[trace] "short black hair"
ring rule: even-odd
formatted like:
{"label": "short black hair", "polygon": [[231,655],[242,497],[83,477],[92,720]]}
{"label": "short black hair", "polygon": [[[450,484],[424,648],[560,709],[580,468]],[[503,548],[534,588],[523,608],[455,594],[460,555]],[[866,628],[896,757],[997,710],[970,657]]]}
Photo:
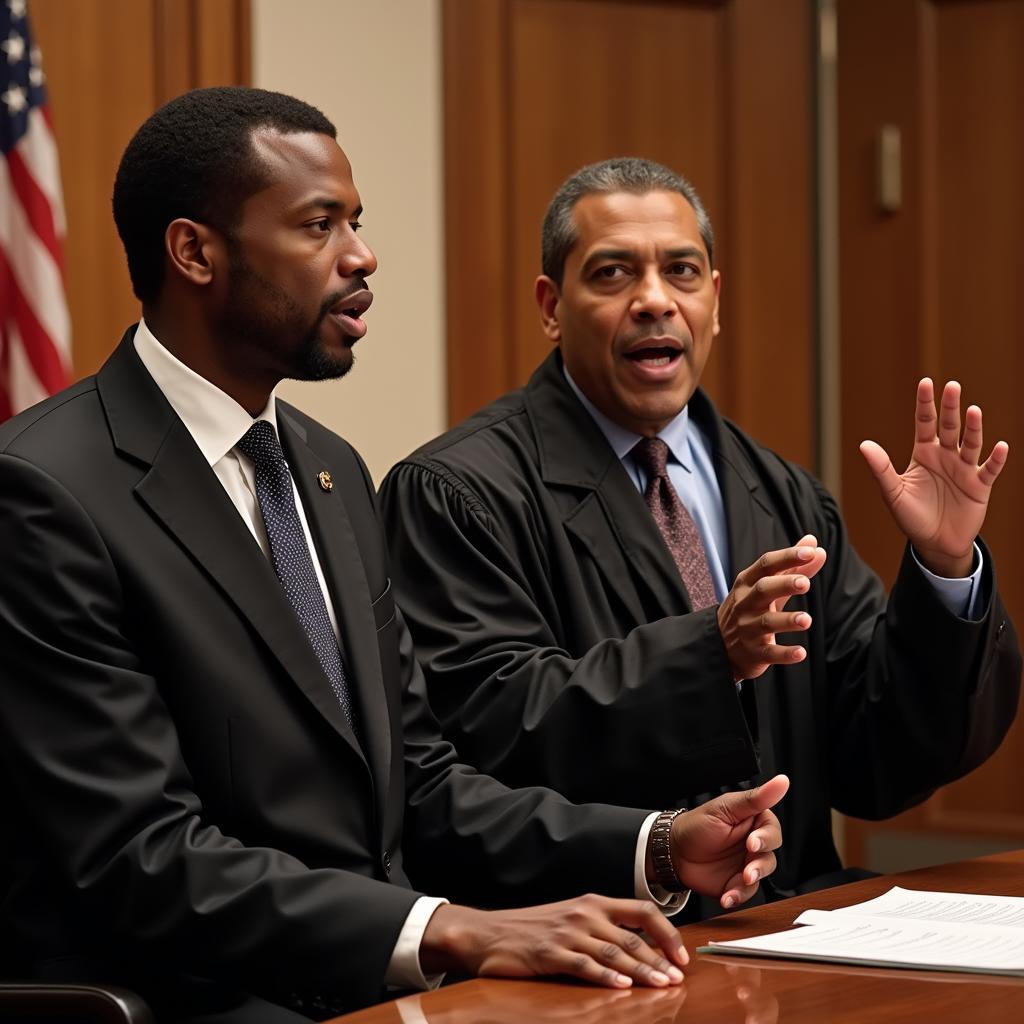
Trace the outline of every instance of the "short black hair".
{"label": "short black hair", "polygon": [[567,256],[578,239],[573,213],[576,204],[587,195],[621,192],[643,195],[656,191],[679,192],[695,210],[699,232],[707,250],[709,262],[713,267],[714,239],[710,218],[698,194],[690,182],[664,165],[646,159],[631,157],[618,157],[585,166],[576,172],[560,186],[548,206],[542,228],[542,272],[561,287]]}
{"label": "short black hair", "polygon": [[254,131],[266,127],[282,133],[314,132],[336,138],[336,128],[319,109],[288,95],[249,87],[219,87],[193,90],[166,103],[143,123],[125,149],[116,176],[113,195],[114,219],[126,253],[133,290],[143,303],[158,299],[164,276],[164,237],[168,224],[180,217],[208,224],[229,234],[237,226],[244,201],[269,183],[266,170],[251,144]]}

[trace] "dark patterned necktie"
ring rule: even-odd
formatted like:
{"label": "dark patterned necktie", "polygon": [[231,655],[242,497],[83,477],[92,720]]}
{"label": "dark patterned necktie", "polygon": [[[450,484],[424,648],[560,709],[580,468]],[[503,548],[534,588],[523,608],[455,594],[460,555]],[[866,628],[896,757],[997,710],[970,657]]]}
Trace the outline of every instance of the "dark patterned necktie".
{"label": "dark patterned necktie", "polygon": [[647,475],[645,500],[672,556],[688,593],[694,611],[713,605],[717,602],[704,546],[694,520],[678,495],[667,474],[668,445],[661,438],[643,438],[631,450],[637,464]]}
{"label": "dark patterned necktie", "polygon": [[266,530],[274,569],[343,710],[349,723],[353,724],[351,702],[337,640],[329,618],[326,605],[295,503],[292,480],[282,449],[273,426],[267,421],[257,420],[237,444],[238,449],[250,458],[255,466],[256,493]]}

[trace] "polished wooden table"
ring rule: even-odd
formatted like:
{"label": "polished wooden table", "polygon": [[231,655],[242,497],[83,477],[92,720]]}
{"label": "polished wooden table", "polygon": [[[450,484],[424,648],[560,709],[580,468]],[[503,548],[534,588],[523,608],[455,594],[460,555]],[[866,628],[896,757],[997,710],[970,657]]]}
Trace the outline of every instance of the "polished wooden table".
{"label": "polished wooden table", "polygon": [[955,973],[873,968],[697,954],[693,950],[711,939],[737,938],[785,929],[804,908],[837,909],[881,894],[895,884],[911,888],[1024,896],[1024,850],[882,877],[735,913],[680,929],[692,957],[683,985],[673,989],[612,991],[564,982],[476,979],[394,1001],[335,1019],[346,1024],[587,1024],[777,1024],[862,1024],[866,1022],[979,1022],[983,1024],[1024,1021],[1024,979]]}

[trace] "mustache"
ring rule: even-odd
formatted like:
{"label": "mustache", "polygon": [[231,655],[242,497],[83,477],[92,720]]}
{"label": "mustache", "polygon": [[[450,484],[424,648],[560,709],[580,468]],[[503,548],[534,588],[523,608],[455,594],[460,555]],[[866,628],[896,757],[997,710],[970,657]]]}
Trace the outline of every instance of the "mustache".
{"label": "mustache", "polygon": [[348,298],[359,293],[368,290],[365,281],[360,281],[351,287],[345,290],[332,293],[322,301],[318,318],[318,322],[322,321],[328,314],[330,310],[336,307],[339,303]]}
{"label": "mustache", "polygon": [[339,291],[331,294],[322,301],[314,326],[317,327],[324,321],[329,314],[331,309],[335,308],[337,304],[352,295],[365,290],[365,284],[345,291]]}

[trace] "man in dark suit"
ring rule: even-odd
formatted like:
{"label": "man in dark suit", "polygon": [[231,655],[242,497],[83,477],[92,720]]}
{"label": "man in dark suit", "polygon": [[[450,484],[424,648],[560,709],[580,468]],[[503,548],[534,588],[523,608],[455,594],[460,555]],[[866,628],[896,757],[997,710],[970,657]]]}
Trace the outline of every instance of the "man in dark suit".
{"label": "man in dark suit", "polygon": [[462,754],[510,785],[545,784],[577,800],[662,804],[782,770],[791,777],[792,793],[780,813],[786,840],[772,884],[786,893],[842,878],[830,826],[830,809],[869,819],[895,814],[981,763],[997,747],[1016,711],[1021,663],[1017,640],[997,591],[992,554],[977,537],[1008,446],[1000,442],[980,467],[982,412],[968,408],[962,438],[958,385],[943,390],[938,427],[931,381],[919,384],[914,458],[901,477],[878,446],[865,441],[864,454],[881,485],[884,502],[909,543],[890,597],[850,545],[835,501],[808,472],[767,450],[719,415],[698,385],[718,325],[719,272],[714,269],[711,224],[692,186],[670,170],[647,161],[622,159],[587,167],[564,183],[549,207],[543,230],[543,273],[535,285],[543,329],[556,347],[522,390],[508,394],[398,464],[381,487],[397,596],[413,634],[433,707]]}
{"label": "man in dark suit", "polygon": [[[272,395],[279,379],[340,377],[352,364],[352,347],[364,333],[375,257],[357,234],[360,199],[330,121],[301,101],[262,90],[218,89],[189,92],[153,114],[128,145],[115,184],[114,211],[144,315],[98,373],[0,427],[0,648],[3,652],[0,753],[5,789],[3,938],[34,978],[119,982],[140,990],[167,1020],[293,1021],[375,1001],[389,985],[422,985],[445,969],[515,976],[563,972],[609,986],[678,984],[686,954],[652,897],[677,905],[686,886],[733,903],[748,898],[774,866],[779,826],[770,808],[786,790],[785,778],[682,814],[572,805],[548,790],[512,791],[460,764],[432,718],[403,619],[395,607],[372,487],[359,455],[337,436]],[[414,883],[486,907],[576,897],[552,906],[485,912],[422,895]]]}

